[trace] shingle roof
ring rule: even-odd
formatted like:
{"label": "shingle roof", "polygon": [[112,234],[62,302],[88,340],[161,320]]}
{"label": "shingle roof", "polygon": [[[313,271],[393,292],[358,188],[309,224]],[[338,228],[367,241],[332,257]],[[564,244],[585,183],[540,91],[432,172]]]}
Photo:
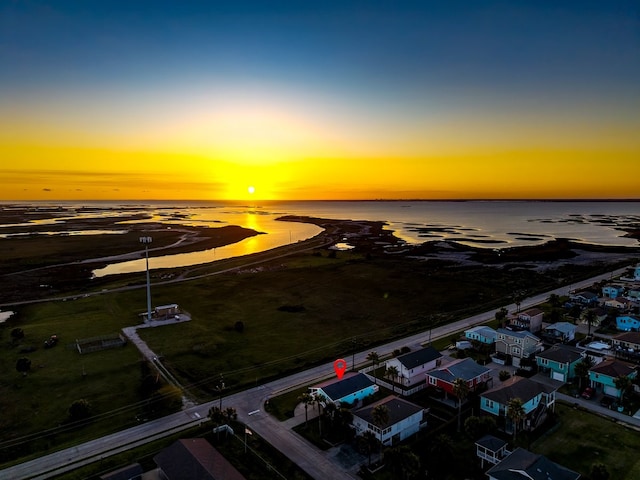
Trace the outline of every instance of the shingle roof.
{"label": "shingle roof", "polygon": [[632,332],[628,332],[622,333],[613,337],[613,340],[630,343],[639,344],[640,344],[640,332],[630,331]]}
{"label": "shingle roof", "polygon": [[497,402],[505,406],[512,398],[520,398],[525,403],[542,393],[550,393],[558,389],[557,388],[537,382],[527,378],[514,376],[499,386],[485,392],[480,396]]}
{"label": "shingle roof", "polygon": [[204,438],[180,439],[163,450],[153,458],[155,462],[169,480],[245,480],[243,476]]}
{"label": "shingle roof", "polygon": [[556,330],[566,334],[576,330],[576,326],[575,325],[568,322],[557,322],[555,323],[550,325],[545,328],[545,332],[547,330]]}
{"label": "shingle roof", "polygon": [[501,333],[514,337],[521,338],[529,337],[534,338],[536,342],[541,340],[536,336],[531,333],[531,332],[523,330],[518,331],[514,330],[510,330],[502,328],[499,328],[496,332]]}
{"label": "shingle roof", "polygon": [[579,349],[564,345],[560,345],[556,344],[547,350],[537,354],[537,357],[546,359],[560,363],[573,363],[581,359],[583,356],[582,354],[584,350]]}
{"label": "shingle roof", "polygon": [[488,476],[497,480],[575,480],[580,479],[580,474],[549,460],[542,455],[538,455],[521,448],[518,448],[499,463],[487,471]]}
{"label": "shingle roof", "polygon": [[355,411],[353,415],[363,419],[370,424],[374,424],[372,414],[374,408],[379,405],[384,405],[387,407],[389,415],[389,420],[387,426],[393,425],[423,410],[423,408],[410,402],[395,396],[388,396],[381,400],[372,404]]}
{"label": "shingle roof", "polygon": [[465,331],[466,334],[466,332],[470,332],[477,333],[487,338],[491,338],[496,339],[497,333],[493,328],[486,326],[482,325],[480,326],[473,327]]}
{"label": "shingle roof", "polygon": [[490,371],[492,369],[480,365],[470,358],[464,358],[452,362],[428,373],[428,375],[452,383],[457,378],[461,378],[468,381],[480,376]]}
{"label": "shingle roof", "polygon": [[531,308],[527,310],[520,313],[522,314],[530,316],[535,316],[540,314],[544,312],[541,309],[537,308]]}
{"label": "shingle roof", "polygon": [[356,373],[349,376],[345,376],[342,380],[334,379],[333,381],[327,382],[314,386],[313,388],[322,388],[323,392],[334,402],[349,395],[374,385],[374,383],[365,375],[361,373]]}
{"label": "shingle roof", "polygon": [[487,449],[491,451],[496,452],[502,448],[507,445],[507,442],[491,435],[486,435],[474,443],[478,445]]}
{"label": "shingle roof", "polygon": [[440,352],[431,346],[429,346],[419,350],[401,355],[395,358],[406,368],[411,369],[423,365],[441,357],[442,357]]}
{"label": "shingle roof", "polygon": [[591,368],[590,371],[596,373],[614,378],[621,376],[626,376],[632,373],[635,369],[628,364],[614,359],[608,359]]}

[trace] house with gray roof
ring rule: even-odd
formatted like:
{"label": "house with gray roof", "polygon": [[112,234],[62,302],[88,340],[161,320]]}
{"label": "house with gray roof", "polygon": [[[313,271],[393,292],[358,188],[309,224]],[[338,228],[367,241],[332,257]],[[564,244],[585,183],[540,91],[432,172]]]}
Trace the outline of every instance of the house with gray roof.
{"label": "house with gray roof", "polygon": [[576,480],[580,479],[580,474],[558,464],[550,460],[543,455],[535,454],[519,447],[506,457],[499,463],[487,471],[488,480]]}
{"label": "house with gray roof", "polygon": [[[372,404],[357,410],[353,412],[353,425],[357,435],[361,435],[368,431],[372,431],[375,435],[377,439],[381,440],[384,445],[393,445],[415,434],[422,428],[426,427],[426,421],[425,410],[421,407],[401,398],[392,395]],[[373,410],[380,405],[386,407],[388,414],[388,420],[385,425],[377,425],[374,420],[373,415]]]}
{"label": "house with gray roof", "polygon": [[536,353],[543,349],[543,345],[541,339],[527,331],[517,331],[501,328],[497,330],[496,353],[500,354],[506,359],[506,363],[519,367],[521,363],[522,359],[534,358]]}
{"label": "house with gray roof", "polygon": [[437,350],[431,346],[427,347],[395,357],[386,361],[385,366],[387,369],[391,366],[395,366],[399,372],[399,376],[396,380],[405,387],[410,388],[425,381],[425,373],[435,368],[441,364],[442,360],[442,354]]}
{"label": "house with gray roof", "polygon": [[476,448],[476,455],[481,461],[481,465],[484,469],[484,463],[485,461],[494,465],[498,463],[511,453],[507,448],[508,444],[507,442],[492,435],[486,435],[475,442]]}
{"label": "house with gray roof", "polygon": [[556,322],[545,327],[540,336],[546,341],[552,343],[567,343],[572,341],[575,339],[576,325],[568,322]]}
{"label": "house with gray roof", "polygon": [[341,379],[335,378],[313,386],[309,388],[311,394],[317,394],[322,395],[332,402],[337,405],[344,404],[352,405],[377,392],[379,387],[372,382],[366,375],[358,372],[349,372]]}
{"label": "house with gray roof", "polygon": [[484,386],[488,383],[492,383],[491,369],[480,365],[471,358],[464,358],[455,360],[441,367],[431,371],[426,374],[427,378],[426,380],[428,385],[434,387],[441,388],[448,394],[455,396],[454,389],[454,383],[456,379],[460,378],[464,380],[469,388],[469,391],[474,391],[480,386]]}
{"label": "house with gray roof", "polygon": [[536,358],[536,362],[541,373],[545,373],[554,380],[566,382],[575,377],[575,368],[577,364],[585,358],[585,353],[584,349],[576,348],[561,344],[555,344],[550,348],[537,354]]}
{"label": "house with gray roof", "polygon": [[507,414],[509,401],[516,398],[521,400],[524,412],[531,424],[532,428],[538,425],[546,408],[554,408],[555,402],[555,394],[560,385],[559,381],[556,385],[537,382],[529,378],[514,376],[496,387],[480,394],[480,408],[482,412],[496,416],[498,425],[508,432],[512,432],[513,426]]}
{"label": "house with gray roof", "polygon": [[485,325],[479,325],[469,329],[464,332],[465,338],[468,340],[474,340],[484,344],[491,345],[495,343],[497,336],[497,332],[492,328]]}

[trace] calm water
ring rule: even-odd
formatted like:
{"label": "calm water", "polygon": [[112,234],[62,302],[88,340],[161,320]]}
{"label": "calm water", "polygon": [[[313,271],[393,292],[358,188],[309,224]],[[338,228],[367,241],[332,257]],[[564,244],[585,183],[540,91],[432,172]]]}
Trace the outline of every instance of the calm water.
{"label": "calm water", "polygon": [[[636,240],[623,237],[622,227],[640,223],[640,202],[559,202],[503,201],[435,202],[406,201],[344,202],[262,202],[257,204],[245,205],[216,202],[151,202],[147,203],[131,202],[106,203],[102,202],[60,203],[64,207],[71,209],[78,206],[105,208],[115,208],[104,214],[118,217],[117,207],[127,207],[125,214],[129,215],[137,210],[153,214],[153,220],[169,225],[181,224],[204,226],[240,225],[267,234],[251,237],[235,244],[207,251],[150,258],[150,268],[164,268],[193,265],[261,251],[309,238],[319,233],[320,229],[313,225],[291,222],[280,222],[275,219],[288,214],[340,219],[385,221],[397,236],[410,243],[419,243],[432,240],[455,240],[468,245],[490,248],[501,248],[542,243],[554,238],[568,238],[592,244],[634,246],[639,244]],[[97,276],[145,270],[144,260],[115,263],[93,273]],[[126,229],[127,222],[120,222],[117,229]],[[44,229],[51,221],[41,220]],[[96,216],[85,212],[81,216]]]}

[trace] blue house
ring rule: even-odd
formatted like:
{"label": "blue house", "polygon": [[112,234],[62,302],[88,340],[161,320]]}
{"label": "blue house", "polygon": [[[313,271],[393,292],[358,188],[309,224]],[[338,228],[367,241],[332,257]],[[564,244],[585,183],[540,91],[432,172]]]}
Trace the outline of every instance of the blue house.
{"label": "blue house", "polygon": [[602,287],[602,296],[606,298],[616,298],[623,295],[624,290],[624,286],[617,284],[608,284]]}
{"label": "blue house", "polygon": [[617,377],[627,376],[631,379],[637,378],[637,372],[635,368],[628,364],[614,359],[608,359],[591,368],[589,372],[589,380],[592,387],[598,391],[602,391],[606,395],[618,398],[621,396],[620,390],[615,387],[615,381]]}
{"label": "blue house", "polygon": [[564,343],[571,342],[575,337],[576,327],[574,324],[567,322],[556,322],[544,328],[544,329],[541,335],[544,340],[553,343]]}
{"label": "blue house", "polygon": [[536,427],[542,419],[542,415],[547,408],[553,408],[555,404],[555,394],[557,387],[540,383],[527,378],[514,376],[500,385],[481,394],[480,399],[480,410],[498,417],[498,425],[503,427],[506,432],[514,431],[511,420],[507,417],[508,404],[510,400],[517,398],[521,399],[525,415],[530,422],[532,429]]}
{"label": "blue house", "polygon": [[371,395],[378,391],[378,386],[373,383],[366,375],[358,372],[352,372],[347,374],[340,380],[335,378],[317,385],[310,387],[310,394],[315,394],[322,395],[332,402],[338,405],[343,403],[350,404],[354,404]]}
{"label": "blue house", "polygon": [[584,350],[560,344],[556,344],[547,350],[538,354],[536,358],[536,362],[541,373],[546,373],[554,380],[566,382],[575,377],[575,366],[585,357]]}
{"label": "blue house", "polygon": [[616,326],[618,330],[623,331],[636,331],[640,330],[640,317],[633,315],[622,315],[617,317],[616,318]]}
{"label": "blue house", "polygon": [[493,328],[486,326],[482,325],[480,326],[476,326],[465,331],[465,338],[469,340],[475,340],[481,343],[490,345],[495,343],[497,336],[497,332]]}

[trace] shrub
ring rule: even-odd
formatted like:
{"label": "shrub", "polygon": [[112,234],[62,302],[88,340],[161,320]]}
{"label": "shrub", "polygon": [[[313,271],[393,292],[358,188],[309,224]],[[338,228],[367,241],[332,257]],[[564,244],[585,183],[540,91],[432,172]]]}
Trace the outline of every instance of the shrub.
{"label": "shrub", "polygon": [[510,378],[511,376],[511,375],[508,371],[504,370],[501,370],[499,373],[499,377],[500,381],[504,381]]}

